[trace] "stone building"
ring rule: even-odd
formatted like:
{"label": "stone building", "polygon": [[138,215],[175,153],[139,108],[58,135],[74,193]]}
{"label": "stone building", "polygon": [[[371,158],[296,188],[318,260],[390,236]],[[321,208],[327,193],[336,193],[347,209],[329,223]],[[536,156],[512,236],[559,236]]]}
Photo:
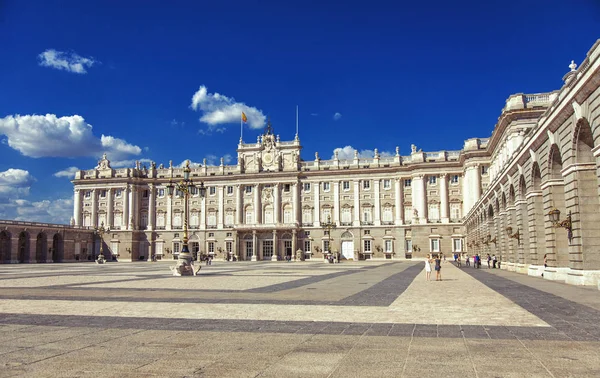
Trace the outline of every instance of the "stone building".
{"label": "stone building", "polygon": [[579,68],[573,61],[564,79],[564,85],[559,90],[543,95],[510,95],[479,163],[483,166],[489,166],[489,183],[466,214],[464,221],[467,235],[467,245],[473,253],[496,255],[502,261],[501,268],[578,285],[596,285],[600,276],[600,208],[598,182],[600,154],[600,41],[596,41]]}
{"label": "stone building", "polygon": [[[255,143],[238,143],[236,165],[208,166],[205,162],[192,168],[191,179],[207,188],[205,196],[195,189],[188,199],[189,211],[190,249],[195,253],[213,254],[217,257],[235,256],[241,260],[277,260],[301,250],[300,259],[322,259],[331,251],[340,253],[342,259],[388,259],[423,258],[426,254],[463,252],[498,255],[503,268],[533,274],[577,284],[595,284],[600,271],[598,173],[598,118],[600,98],[599,45],[597,41],[579,68],[572,62],[561,89],[548,93],[510,95],[490,138],[467,139],[460,151],[424,152],[413,146],[409,155],[381,156],[376,150],[373,158],[339,159],[337,155],[326,161],[317,154],[313,160],[302,159],[300,138],[282,142],[269,125]],[[74,224],[98,228],[101,224],[111,230],[103,236],[110,252],[123,260],[176,257],[181,248],[185,215],[183,193],[168,196],[166,185],[183,177],[183,168],[172,165],[113,169],[105,155],[95,169],[77,172],[74,182]],[[573,227],[570,231],[555,226],[567,226],[567,214]],[[555,217],[560,210],[559,222],[551,221],[550,211]],[[542,269],[545,254],[548,267]]]}
{"label": "stone building", "polygon": [[[397,148],[395,156],[383,157],[376,150],[373,158],[339,159],[337,155],[329,160],[322,160],[317,154],[314,160],[306,161],[301,158],[301,144],[297,135],[292,141],[281,141],[269,124],[265,132],[255,143],[239,143],[237,147],[237,164],[213,166],[202,164],[192,167],[190,177],[198,186],[201,182],[206,189],[205,195],[195,188],[188,198],[189,247],[193,254],[211,254],[218,258],[233,256],[241,260],[278,260],[290,256],[303,259],[322,259],[332,252],[340,253],[340,259],[400,259],[424,256],[429,253],[444,252],[448,255],[464,250],[462,220],[465,206],[473,203],[487,182],[488,172],[486,168],[475,163],[484,157],[488,139],[469,139],[461,151],[422,152],[413,146],[410,155],[401,156]],[[111,230],[104,235],[105,243],[112,254],[119,255],[119,261],[175,258],[182,248],[185,194],[177,192],[172,196],[168,195],[167,184],[183,179],[183,168],[171,165],[143,167],[138,163],[134,168],[113,169],[105,155],[95,169],[77,172],[75,178],[74,224],[95,228],[102,226]]]}

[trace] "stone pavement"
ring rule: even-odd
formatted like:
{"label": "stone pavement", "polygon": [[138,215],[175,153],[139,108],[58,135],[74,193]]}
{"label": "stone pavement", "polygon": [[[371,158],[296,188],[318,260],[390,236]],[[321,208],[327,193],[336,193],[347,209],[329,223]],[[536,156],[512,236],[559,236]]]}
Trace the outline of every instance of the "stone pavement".
{"label": "stone pavement", "polygon": [[380,262],[329,264],[318,262],[290,263],[256,262],[216,263],[203,269],[198,277],[171,277],[167,263],[0,265],[0,377],[24,376],[47,377],[296,377],[457,377],[600,377],[600,292],[498,270],[458,268],[449,263],[443,264],[442,281],[425,281],[422,262]]}

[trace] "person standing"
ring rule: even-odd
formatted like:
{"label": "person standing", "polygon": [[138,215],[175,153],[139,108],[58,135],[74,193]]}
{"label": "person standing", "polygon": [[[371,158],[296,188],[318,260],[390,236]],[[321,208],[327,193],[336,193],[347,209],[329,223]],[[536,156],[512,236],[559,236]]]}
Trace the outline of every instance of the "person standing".
{"label": "person standing", "polygon": [[436,282],[437,281],[441,281],[441,259],[439,255],[435,258]]}
{"label": "person standing", "polygon": [[425,261],[425,267],[426,277],[426,281],[430,281],[431,271],[431,258],[429,254],[428,254]]}
{"label": "person standing", "polygon": [[497,260],[495,253],[492,257],[492,267],[495,268],[496,268]]}
{"label": "person standing", "polygon": [[490,254],[487,254],[487,261],[488,269],[492,268],[491,267],[491,258]]}
{"label": "person standing", "polygon": [[461,267],[461,256],[460,254],[456,254],[456,259],[457,267]]}
{"label": "person standing", "polygon": [[468,255],[466,255],[466,266],[469,267],[470,265],[470,256]]}

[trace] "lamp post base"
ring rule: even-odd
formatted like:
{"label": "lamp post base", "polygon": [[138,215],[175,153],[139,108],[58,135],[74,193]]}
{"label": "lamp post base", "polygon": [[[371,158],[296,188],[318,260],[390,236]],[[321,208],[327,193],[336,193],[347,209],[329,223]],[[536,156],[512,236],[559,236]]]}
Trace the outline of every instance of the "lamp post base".
{"label": "lamp post base", "polygon": [[196,276],[201,267],[200,264],[196,270],[192,261],[192,255],[188,252],[183,252],[179,254],[179,256],[176,265],[171,267],[170,268],[172,272],[173,276]]}

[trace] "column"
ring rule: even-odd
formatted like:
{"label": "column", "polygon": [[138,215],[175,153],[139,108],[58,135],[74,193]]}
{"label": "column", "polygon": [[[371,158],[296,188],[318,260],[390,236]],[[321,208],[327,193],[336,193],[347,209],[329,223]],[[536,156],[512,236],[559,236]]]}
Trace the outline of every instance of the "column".
{"label": "column", "polygon": [[82,224],[82,220],[81,199],[81,190],[79,189],[74,189],[74,211],[73,215],[74,221],[76,226],[81,226]]}
{"label": "column", "polygon": [[374,207],[375,205],[374,214],[374,225],[377,226],[381,225],[380,206],[380,180],[375,178],[374,183]]}
{"label": "column", "polygon": [[355,180],[353,183],[354,191],[354,213],[353,226],[360,226],[360,190],[359,186],[360,182],[359,180]]}
{"label": "column", "polygon": [[98,227],[97,210],[97,191],[96,189],[92,189],[92,221],[91,223],[92,227]]}
{"label": "column", "polygon": [[107,214],[106,227],[111,228],[113,227],[113,192],[112,188],[107,188],[107,194],[108,198],[107,205]]}
{"label": "column", "polygon": [[260,184],[255,184],[254,189],[254,202],[255,220],[255,224],[261,224],[262,222],[262,212],[260,200],[260,188],[261,188]]}
{"label": "column", "polygon": [[[154,184],[150,184],[149,186],[149,190],[148,221],[148,230],[153,231],[155,226],[155,194],[156,190]],[[150,256],[153,254],[149,254]],[[150,258],[149,261],[151,261]]]}
{"label": "column", "polygon": [[448,183],[448,179],[447,174],[444,173],[439,175],[440,183],[440,215],[442,223],[449,223],[449,206]]}
{"label": "column", "polygon": [[314,215],[314,226],[319,228],[320,224],[320,195],[319,186],[317,185],[314,189],[314,210],[315,214]]}
{"label": "column", "polygon": [[339,181],[336,181],[332,184],[334,185],[333,189],[334,201],[334,213],[333,218],[334,216],[334,222],[338,225],[340,225],[340,202],[339,195],[340,197],[339,188]]}
{"label": "column", "polygon": [[251,261],[257,261],[257,253],[258,245],[257,234],[256,230],[253,230],[253,245]]}
{"label": "column", "polygon": [[136,198],[135,194],[137,189],[135,186],[132,186],[129,192],[129,216],[130,217],[125,220],[127,223],[130,230],[134,230],[136,229],[135,224],[135,220],[132,223],[132,219],[136,219],[135,218],[137,214],[136,213],[136,204],[135,202]]}
{"label": "column", "polygon": [[544,262],[539,256],[543,256],[544,246],[540,244],[544,237],[544,219],[542,197],[542,192],[538,190],[529,192],[526,194],[527,206],[527,213],[529,232],[529,260],[532,265],[540,265]]}
{"label": "column", "polygon": [[172,230],[172,204],[173,206],[172,196],[167,194],[166,198],[167,200],[167,206],[165,224],[165,230]]}
{"label": "column", "polygon": [[243,220],[243,204],[242,189],[242,185],[237,184],[239,185],[236,185],[236,225],[240,225],[244,223]]}
{"label": "column", "polygon": [[224,219],[224,187],[221,185],[217,187],[218,193],[218,208],[217,221],[217,225],[218,229],[223,229]]}
{"label": "column", "polygon": [[[123,190],[123,208],[122,225],[122,229],[124,230],[128,230],[129,228],[129,197],[128,193],[129,189],[129,185],[126,185]],[[170,216],[168,222],[167,220],[168,229],[170,229]],[[170,215],[170,207],[169,205],[168,212],[169,217]]]}
{"label": "column", "polygon": [[298,191],[298,183],[293,183],[292,186],[293,206],[294,222],[298,224],[299,223],[299,219],[300,205]]}
{"label": "column", "polygon": [[[206,228],[206,196],[205,196],[201,198],[201,207],[200,224],[200,228],[205,230]],[[208,252],[206,249],[204,250],[207,252]]]}
{"label": "column", "polygon": [[273,254],[271,258],[271,261],[277,261],[278,252],[277,247],[277,231],[275,230],[274,229],[272,233],[273,237]]}
{"label": "column", "polygon": [[[419,175],[417,176],[413,176],[412,181],[412,193],[413,209],[416,209],[418,213],[419,223],[423,224],[427,223],[427,219],[425,207],[425,181],[423,175]],[[413,225],[415,222],[413,220]]]}
{"label": "column", "polygon": [[[403,181],[401,178],[397,178],[394,180],[395,184],[395,224],[398,225],[402,224],[403,212],[403,202],[404,204],[403,197]],[[404,247],[401,248],[404,250]]]}
{"label": "column", "polygon": [[294,257],[294,259],[296,258],[297,242],[297,231],[298,230],[294,229],[292,231],[292,253]]}
{"label": "column", "polygon": [[274,210],[274,223],[277,224],[281,223],[280,218],[281,220],[281,213],[282,211],[280,201],[280,192],[279,183],[275,183],[273,189],[273,193],[274,197],[273,198],[274,202],[273,206]]}

